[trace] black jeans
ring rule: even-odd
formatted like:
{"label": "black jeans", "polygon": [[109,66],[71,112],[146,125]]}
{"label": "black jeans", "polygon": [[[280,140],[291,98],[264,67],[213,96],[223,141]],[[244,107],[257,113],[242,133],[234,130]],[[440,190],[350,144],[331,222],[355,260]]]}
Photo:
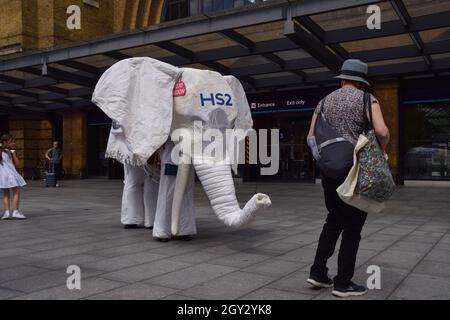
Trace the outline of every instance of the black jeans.
{"label": "black jeans", "polygon": [[329,212],[326,222],[321,233],[314,263],[311,269],[311,276],[324,277],[328,274],[327,262],[334,252],[338,238],[342,234],[342,239],[338,259],[338,273],[334,280],[334,286],[339,288],[346,287],[350,284],[351,279],[353,278],[357,254],[361,237],[361,232],[367,216],[367,213],[357,209],[344,203],[339,197],[336,190],[343,182],[345,178],[341,180],[334,180],[323,176],[322,181],[324,192],[326,206]]}
{"label": "black jeans", "polygon": [[54,170],[55,170],[54,172],[56,176],[56,180],[58,181],[60,179],[61,175],[61,164],[59,163],[55,163],[54,166]]}

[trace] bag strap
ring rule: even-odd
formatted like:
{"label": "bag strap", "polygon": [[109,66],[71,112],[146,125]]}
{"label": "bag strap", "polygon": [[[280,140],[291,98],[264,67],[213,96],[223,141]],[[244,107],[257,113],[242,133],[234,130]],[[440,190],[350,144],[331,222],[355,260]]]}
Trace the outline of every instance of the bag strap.
{"label": "bag strap", "polygon": [[366,128],[366,132],[370,131],[370,130],[374,129],[373,124],[372,106],[370,94],[366,92],[365,91],[363,101],[364,99],[364,117],[366,124],[367,122]]}
{"label": "bag strap", "polygon": [[[367,118],[367,112],[369,116],[367,130],[367,134],[370,130],[374,130],[373,121],[372,102],[371,98],[369,93],[364,93],[364,110],[365,118]],[[376,140],[382,150],[382,145],[376,134],[375,135]]]}
{"label": "bag strap", "polygon": [[333,139],[325,141],[325,142],[317,146],[319,150],[329,145],[339,142],[348,142],[348,140],[342,137],[338,137],[338,138]]}
{"label": "bag strap", "polygon": [[319,114],[323,114],[323,110],[325,102],[325,98],[323,98],[320,102]]}

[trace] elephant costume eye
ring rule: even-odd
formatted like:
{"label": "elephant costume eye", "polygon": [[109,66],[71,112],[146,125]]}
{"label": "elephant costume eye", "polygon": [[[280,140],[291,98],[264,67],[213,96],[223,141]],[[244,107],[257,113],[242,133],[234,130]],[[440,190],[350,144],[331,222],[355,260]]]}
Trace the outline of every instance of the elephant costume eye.
{"label": "elephant costume eye", "polygon": [[113,121],[112,124],[112,133],[123,133],[122,127],[120,125],[117,121]]}

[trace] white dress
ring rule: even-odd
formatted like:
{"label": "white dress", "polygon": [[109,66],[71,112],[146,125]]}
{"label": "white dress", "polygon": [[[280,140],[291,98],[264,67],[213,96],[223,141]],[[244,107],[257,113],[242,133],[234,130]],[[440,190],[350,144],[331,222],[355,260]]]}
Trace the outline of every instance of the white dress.
{"label": "white dress", "polygon": [[0,153],[4,162],[0,166],[0,189],[8,189],[18,187],[22,187],[26,185],[26,183],[22,176],[18,173],[13,163],[13,159],[5,152]]}

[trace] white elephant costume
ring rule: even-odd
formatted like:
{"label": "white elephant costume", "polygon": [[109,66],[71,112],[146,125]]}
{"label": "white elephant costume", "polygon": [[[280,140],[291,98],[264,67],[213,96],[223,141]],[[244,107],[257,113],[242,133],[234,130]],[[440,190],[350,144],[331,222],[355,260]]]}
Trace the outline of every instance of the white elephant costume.
{"label": "white elephant costume", "polygon": [[[175,188],[176,176],[166,174],[166,164],[174,164],[171,158],[171,153],[175,145],[173,142],[167,142],[160,150],[161,170],[158,199],[153,233],[153,237],[158,239],[170,239],[172,236],[172,226],[171,222],[172,216],[172,205]],[[177,236],[193,236],[197,234],[196,221],[195,223],[194,200],[195,174],[192,168],[188,179],[186,191],[183,197],[181,208],[178,232]]]}
{"label": "white elephant costume", "polygon": [[[239,109],[248,107],[248,103],[237,103],[235,93],[227,80],[221,74],[211,71],[185,68],[181,69],[150,58],[131,58],[119,62],[106,71],[99,81],[92,99],[107,115],[121,126],[134,159],[138,162],[143,163],[168,140],[170,133],[177,145],[188,151],[183,153],[182,162],[178,167],[172,207],[172,234],[177,236],[179,229],[179,221],[182,202],[192,168],[192,164],[205,190],[215,214],[226,226],[239,228],[247,224],[257,210],[267,207],[271,204],[269,196],[262,194],[255,194],[241,210],[237,202],[229,158],[219,162],[205,157],[202,150],[198,151],[194,146],[196,142],[206,145],[202,135],[194,135],[195,132],[203,133],[208,129],[237,129],[236,125],[251,127],[249,110]],[[181,142],[176,141],[174,134],[181,134],[182,138]],[[183,139],[188,136],[195,139]]]}
{"label": "white elephant costume", "polygon": [[133,157],[132,153],[128,148],[122,128],[117,123],[113,123],[108,142],[108,146],[105,155],[108,157],[120,159],[124,164],[124,174],[125,174],[121,213],[121,223],[126,226],[138,226],[143,225],[147,228],[153,227],[155,218],[159,186],[153,177],[149,176],[146,170],[141,166],[136,166],[131,164],[137,164]]}

